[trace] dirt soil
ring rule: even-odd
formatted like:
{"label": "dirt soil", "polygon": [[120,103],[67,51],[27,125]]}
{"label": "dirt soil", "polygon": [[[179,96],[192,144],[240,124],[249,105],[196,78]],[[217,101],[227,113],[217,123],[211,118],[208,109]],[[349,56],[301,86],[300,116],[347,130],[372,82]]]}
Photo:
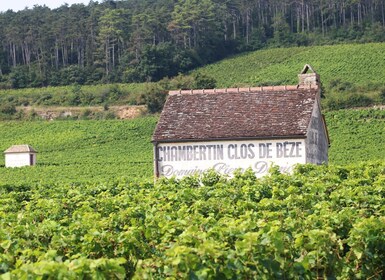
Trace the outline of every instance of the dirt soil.
{"label": "dirt soil", "polygon": [[110,110],[113,110],[118,117],[118,118],[123,119],[130,119],[138,117],[141,115],[142,115],[147,112],[146,107],[147,106],[112,106],[111,105]]}
{"label": "dirt soil", "polygon": [[84,112],[89,111],[95,113],[99,112],[108,111],[113,113],[120,119],[130,119],[138,117],[146,112],[146,106],[142,105],[136,106],[131,106],[126,105],[122,106],[109,106],[107,111],[103,106],[76,107],[42,107],[22,106],[17,108],[17,110],[22,110],[27,114],[33,111],[43,119],[48,120],[53,120],[57,118],[62,117],[61,118],[78,116],[84,114]]}

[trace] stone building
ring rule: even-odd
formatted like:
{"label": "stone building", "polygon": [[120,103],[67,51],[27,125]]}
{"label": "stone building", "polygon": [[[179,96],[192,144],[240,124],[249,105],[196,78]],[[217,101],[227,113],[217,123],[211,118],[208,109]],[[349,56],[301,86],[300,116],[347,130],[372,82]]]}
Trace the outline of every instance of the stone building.
{"label": "stone building", "polygon": [[37,152],[30,146],[28,145],[14,145],[4,151],[5,157],[5,167],[14,167],[31,166],[36,164],[36,156]]}
{"label": "stone building", "polygon": [[221,173],[231,175],[237,169],[243,169],[252,168],[258,177],[267,173],[272,164],[279,166],[281,172],[290,172],[295,164],[313,163],[320,164],[328,162],[328,154],[329,140],[326,124],[320,108],[320,81],[319,76],[309,65],[305,65],[299,76],[299,85],[237,88],[189,90],[170,91],[153,136],[154,152],[154,166],[155,176],[178,177],[201,173],[208,169],[213,168]]}

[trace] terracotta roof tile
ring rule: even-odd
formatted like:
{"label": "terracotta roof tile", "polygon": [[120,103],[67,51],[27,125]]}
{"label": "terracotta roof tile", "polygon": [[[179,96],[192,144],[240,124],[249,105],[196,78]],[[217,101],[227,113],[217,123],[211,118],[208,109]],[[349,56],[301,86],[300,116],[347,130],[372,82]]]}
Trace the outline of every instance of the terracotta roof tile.
{"label": "terracotta roof tile", "polygon": [[153,136],[153,141],[194,140],[217,139],[258,138],[300,136],[305,136],[310,120],[314,103],[318,92],[318,87],[279,86],[273,87],[230,89],[174,91],[170,93]]}

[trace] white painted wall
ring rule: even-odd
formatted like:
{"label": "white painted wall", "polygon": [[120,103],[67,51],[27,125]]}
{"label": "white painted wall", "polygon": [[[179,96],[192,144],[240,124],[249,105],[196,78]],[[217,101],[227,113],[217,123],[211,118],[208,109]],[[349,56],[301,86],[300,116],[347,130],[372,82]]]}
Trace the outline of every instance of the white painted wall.
{"label": "white painted wall", "polygon": [[[5,167],[16,167],[29,166],[30,164],[30,153],[13,153],[11,154],[5,154]],[[33,161],[33,165],[37,164],[36,163],[36,154],[32,154],[34,158]]]}
{"label": "white painted wall", "polygon": [[279,166],[282,172],[291,172],[295,164],[302,163],[306,163],[306,154],[305,139],[285,139],[281,140],[218,141],[202,142],[166,143],[159,143],[156,148],[156,158],[158,159],[155,163],[160,176],[170,177],[175,176],[179,178],[187,175],[200,174],[209,169],[213,168],[220,173],[231,176],[235,170],[240,168],[244,170],[251,167],[258,177],[266,175],[272,164]]}

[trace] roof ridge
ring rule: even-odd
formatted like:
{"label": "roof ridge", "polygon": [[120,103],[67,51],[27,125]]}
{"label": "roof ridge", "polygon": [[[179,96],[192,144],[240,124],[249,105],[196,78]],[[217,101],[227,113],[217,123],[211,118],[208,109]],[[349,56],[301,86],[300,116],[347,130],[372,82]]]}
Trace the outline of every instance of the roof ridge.
{"label": "roof ridge", "polygon": [[37,152],[33,147],[28,144],[15,144],[17,145],[13,145],[3,152],[6,153],[22,153],[26,152],[37,153]]}
{"label": "roof ridge", "polygon": [[208,89],[201,89],[179,90],[175,90],[169,91],[168,95],[189,94],[213,94],[228,93],[251,92],[262,92],[285,91],[306,90],[315,89],[319,89],[318,85],[314,85],[308,84],[310,85],[290,85],[272,86],[250,87],[241,87],[243,88],[238,87],[234,88]]}

